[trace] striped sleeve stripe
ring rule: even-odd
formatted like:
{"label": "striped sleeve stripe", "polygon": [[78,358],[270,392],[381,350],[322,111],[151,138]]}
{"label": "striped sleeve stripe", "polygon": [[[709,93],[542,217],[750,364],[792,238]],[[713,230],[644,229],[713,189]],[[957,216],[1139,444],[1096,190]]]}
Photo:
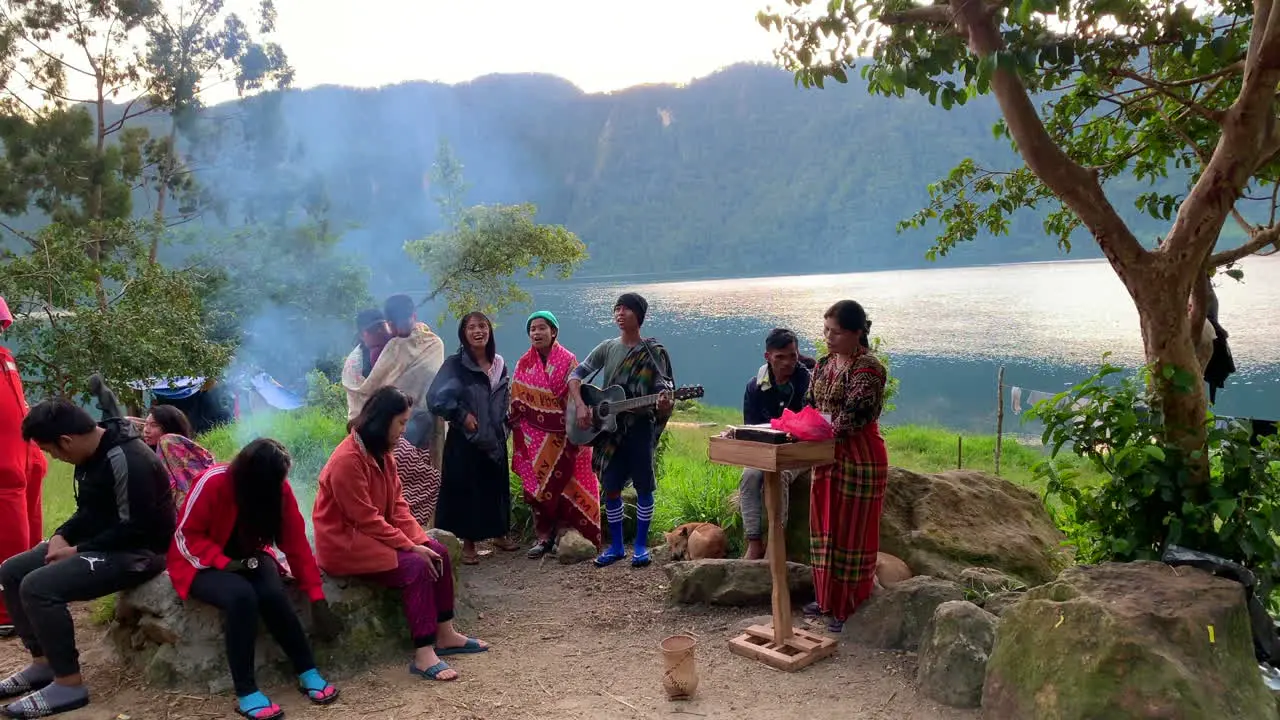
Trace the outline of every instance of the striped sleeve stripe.
{"label": "striped sleeve stripe", "polygon": [[191,512],[208,480],[213,476],[222,474],[226,471],[226,467],[216,467],[205,472],[197,481],[190,491],[184,507],[182,517],[175,532],[175,542],[178,549],[184,558],[198,570],[206,569],[209,567],[203,563],[189,550],[183,530]]}

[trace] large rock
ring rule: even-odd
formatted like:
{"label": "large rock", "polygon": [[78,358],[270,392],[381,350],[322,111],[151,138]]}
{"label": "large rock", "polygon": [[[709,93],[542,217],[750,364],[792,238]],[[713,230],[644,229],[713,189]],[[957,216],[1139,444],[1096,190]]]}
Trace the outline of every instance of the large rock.
{"label": "large rock", "polygon": [[[767,560],[715,559],[704,559],[670,563],[663,567],[669,579],[668,600],[674,604],[702,604],[736,606],[768,605],[771,601],[772,583]],[[812,573],[809,567],[795,563],[788,563],[788,578],[790,593],[793,597],[811,598],[813,591]]]}
{"label": "large rock", "polygon": [[926,627],[932,619],[937,608],[945,602],[964,600],[964,589],[956,582],[925,576],[916,576],[876,593],[858,609],[845,625],[844,635],[855,642],[877,648],[914,650],[918,645]]}
{"label": "large rock", "polygon": [[939,605],[921,637],[917,675],[917,682],[922,694],[951,707],[977,708],[981,701],[987,662],[995,640],[997,621],[995,616],[967,601],[950,601]]}
{"label": "large rock", "polygon": [[1250,621],[1241,585],[1188,567],[1176,568],[1153,562],[1074,567],[1065,571],[1055,582],[1028,591],[1026,598],[1004,611],[988,668],[982,702],[986,717],[1049,720],[1089,720],[1100,718],[1275,720],[1276,706],[1260,675],[1252,644]]}
{"label": "large rock", "polygon": [[[195,600],[180,601],[166,572],[152,580],[117,597],[116,616],[108,635],[118,654],[150,684],[174,690],[218,693],[231,688],[226,658],[222,615],[217,609]],[[312,642],[318,664],[327,675],[339,676],[400,655],[407,658],[412,649],[399,593],[355,580],[326,578],[323,585],[326,598],[345,626],[342,635],[333,643]],[[256,659],[260,682],[282,682],[293,676],[290,666],[264,627],[260,627]],[[291,582],[286,589],[306,629],[311,630],[310,603]],[[458,622],[463,626],[476,619],[476,612],[464,601],[461,585],[456,585],[455,610]]]}
{"label": "large rock", "polygon": [[1060,546],[1063,538],[1038,495],[1003,479],[980,472],[956,470],[930,476],[892,467],[889,476],[880,528],[881,551],[902,558],[915,573],[956,580],[964,569],[975,566],[997,569],[1031,586],[1049,582],[1068,562]]}
{"label": "large rock", "polygon": [[458,569],[462,563],[462,543],[454,534],[448,531],[436,528],[432,528],[425,530],[428,536],[446,547],[449,552],[451,564],[456,580]]}

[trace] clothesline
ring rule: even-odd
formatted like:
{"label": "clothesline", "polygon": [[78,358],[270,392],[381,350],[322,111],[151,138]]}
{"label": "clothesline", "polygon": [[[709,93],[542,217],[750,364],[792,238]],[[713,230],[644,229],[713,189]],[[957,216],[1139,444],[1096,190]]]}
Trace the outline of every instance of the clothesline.
{"label": "clothesline", "polygon": [[[1011,385],[1010,389],[1011,399],[1011,406],[1014,413],[1020,414],[1024,413],[1024,408],[1029,409],[1040,402],[1054,398],[1059,393],[1034,390]],[[1076,403],[1077,407],[1082,406],[1085,402],[1081,400]]]}

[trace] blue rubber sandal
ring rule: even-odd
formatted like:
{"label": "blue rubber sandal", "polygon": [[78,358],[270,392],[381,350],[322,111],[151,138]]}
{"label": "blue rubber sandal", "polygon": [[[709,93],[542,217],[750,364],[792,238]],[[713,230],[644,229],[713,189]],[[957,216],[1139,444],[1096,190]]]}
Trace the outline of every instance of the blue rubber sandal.
{"label": "blue rubber sandal", "polygon": [[646,550],[642,552],[634,554],[631,562],[632,568],[641,568],[649,566],[652,562],[652,558],[649,552]]}
{"label": "blue rubber sandal", "polygon": [[436,652],[437,656],[445,656],[480,653],[488,651],[489,647],[486,645],[481,645],[479,639],[468,637],[463,646],[448,648],[436,648]]}
{"label": "blue rubber sandal", "polygon": [[603,568],[611,565],[626,558],[627,554],[625,550],[620,553],[615,553],[611,550],[607,550],[598,556],[593,562],[594,566],[598,568]]}
{"label": "blue rubber sandal", "polygon": [[441,661],[426,669],[419,669],[411,662],[409,669],[410,673],[419,677],[427,679],[448,682],[458,679],[457,675],[451,678],[443,679],[437,676],[441,673],[451,668],[443,661]]}

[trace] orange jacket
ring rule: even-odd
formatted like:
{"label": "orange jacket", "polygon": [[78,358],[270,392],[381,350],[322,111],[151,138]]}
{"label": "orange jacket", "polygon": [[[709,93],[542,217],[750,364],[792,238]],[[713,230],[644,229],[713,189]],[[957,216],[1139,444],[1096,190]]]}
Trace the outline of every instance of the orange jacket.
{"label": "orange jacket", "polygon": [[427,541],[427,535],[413,517],[403,494],[403,489],[392,453],[384,455],[381,469],[353,432],[338,445],[321,472],[312,517],[317,556],[321,568],[327,573],[337,576],[355,576],[393,570],[398,565],[396,550],[408,550]]}

